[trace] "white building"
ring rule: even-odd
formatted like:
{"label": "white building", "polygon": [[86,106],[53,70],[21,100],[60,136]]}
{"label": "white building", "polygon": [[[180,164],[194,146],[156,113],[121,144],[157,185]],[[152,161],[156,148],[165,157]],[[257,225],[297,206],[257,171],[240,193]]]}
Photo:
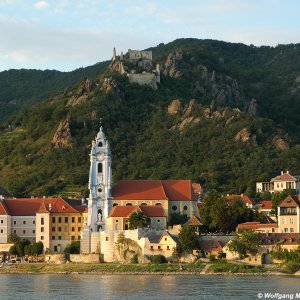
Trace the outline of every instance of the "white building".
{"label": "white building", "polygon": [[287,189],[295,189],[298,194],[300,191],[300,175],[298,175],[292,176],[288,170],[285,174],[282,170],[280,175],[275,177],[270,180],[270,182],[257,182],[256,185],[256,192],[268,192],[272,193],[278,191],[280,192]]}

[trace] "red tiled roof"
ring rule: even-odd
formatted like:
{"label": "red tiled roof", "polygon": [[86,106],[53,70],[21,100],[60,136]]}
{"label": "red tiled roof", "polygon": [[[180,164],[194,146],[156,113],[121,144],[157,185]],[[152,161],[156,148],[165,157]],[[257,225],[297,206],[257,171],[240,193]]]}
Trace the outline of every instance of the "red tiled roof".
{"label": "red tiled roof", "polygon": [[148,206],[144,205],[140,206],[122,206],[116,205],[118,206],[113,207],[110,213],[109,212],[109,217],[129,217],[132,213],[137,212],[144,212],[147,217],[165,217],[164,209],[160,206]]}
{"label": "red tiled roof", "polygon": [[194,216],[190,218],[185,224],[186,225],[195,226],[199,226],[203,225],[200,220],[197,216]]}
{"label": "red tiled roof", "polygon": [[43,212],[64,213],[73,213],[80,212],[67,203],[67,202],[60,197],[56,198],[28,198],[6,199],[4,200],[7,208],[10,215],[19,216],[31,216],[35,215],[39,211]]}
{"label": "red tiled roof", "polygon": [[222,249],[223,247],[221,242],[217,240],[201,240],[200,242],[200,246],[201,250],[206,251],[204,252],[218,251],[218,252],[222,251]]}
{"label": "red tiled roof", "polygon": [[261,206],[259,207],[262,209],[272,209],[272,201],[270,200],[264,200],[260,201],[256,204]]}
{"label": "red tiled roof", "polygon": [[279,205],[279,207],[295,207],[299,206],[299,204],[298,195],[293,197],[290,195],[286,197]]}
{"label": "red tiled roof", "polygon": [[0,200],[0,215],[9,215],[8,209],[7,208],[5,202]]}
{"label": "red tiled roof", "polygon": [[264,245],[272,245],[276,243],[280,243],[282,245],[296,245],[298,244],[298,240],[300,240],[300,233],[270,233],[268,234],[261,234],[261,244]]}
{"label": "red tiled roof", "polygon": [[194,193],[193,194],[192,184],[190,180],[122,180],[116,184],[116,185],[113,189],[113,198],[116,200],[167,200],[188,201],[195,200]]}
{"label": "red tiled roof", "polygon": [[199,194],[200,193],[202,192],[202,188],[200,184],[198,183],[192,183],[192,187],[194,192]]}
{"label": "red tiled roof", "polygon": [[245,203],[250,204],[248,205],[253,205],[254,203],[254,202],[249,196],[242,194],[241,195],[231,194],[232,195],[227,195],[226,194],[225,199],[229,201],[240,200]]}
{"label": "red tiled roof", "polygon": [[[285,174],[282,174],[271,179],[271,182],[276,181],[294,181],[298,179],[288,173],[283,173]],[[297,175],[296,177],[298,177]]]}
{"label": "red tiled roof", "polygon": [[247,222],[239,224],[238,225],[236,229],[238,230],[241,229],[250,229],[267,228],[278,228],[278,224],[276,223],[269,223],[265,224],[255,221],[253,222]]}

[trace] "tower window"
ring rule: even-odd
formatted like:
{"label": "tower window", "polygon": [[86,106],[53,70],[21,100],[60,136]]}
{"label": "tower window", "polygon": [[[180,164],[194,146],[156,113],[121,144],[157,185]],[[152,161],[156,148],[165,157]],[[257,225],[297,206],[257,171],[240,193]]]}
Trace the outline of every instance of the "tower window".
{"label": "tower window", "polygon": [[98,173],[102,173],[102,169],[103,169],[102,163],[99,163],[98,166]]}
{"label": "tower window", "polygon": [[98,145],[98,147],[103,147],[103,143],[100,141]]}
{"label": "tower window", "polygon": [[114,207],[118,205],[117,203],[114,203],[113,206]]}
{"label": "tower window", "polygon": [[132,203],[126,203],[126,206],[132,206]]}

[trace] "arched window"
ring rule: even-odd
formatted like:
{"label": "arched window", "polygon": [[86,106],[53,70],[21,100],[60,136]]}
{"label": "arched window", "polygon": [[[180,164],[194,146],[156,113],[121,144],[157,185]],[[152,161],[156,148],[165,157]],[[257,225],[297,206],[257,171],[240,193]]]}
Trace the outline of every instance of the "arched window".
{"label": "arched window", "polygon": [[186,204],[183,208],[184,211],[187,211],[188,209],[187,205]]}
{"label": "arched window", "polygon": [[98,173],[102,173],[102,169],[103,169],[102,163],[99,163],[98,166]]}
{"label": "arched window", "polygon": [[114,207],[118,205],[117,203],[114,203],[113,206]]}
{"label": "arched window", "polygon": [[129,227],[128,224],[125,224],[124,229],[127,230],[128,230]]}
{"label": "arched window", "polygon": [[103,143],[100,141],[98,145],[98,147],[103,147]]}
{"label": "arched window", "polygon": [[132,206],[132,203],[126,203],[126,206]]}
{"label": "arched window", "polygon": [[102,188],[98,188],[98,192],[101,193],[102,192]]}
{"label": "arched window", "polygon": [[177,210],[177,206],[175,205],[173,205],[172,208],[173,211],[176,211]]}
{"label": "arched window", "polygon": [[159,203],[156,203],[155,206],[161,206],[163,204]]}
{"label": "arched window", "polygon": [[140,205],[147,206],[147,203],[143,203]]}

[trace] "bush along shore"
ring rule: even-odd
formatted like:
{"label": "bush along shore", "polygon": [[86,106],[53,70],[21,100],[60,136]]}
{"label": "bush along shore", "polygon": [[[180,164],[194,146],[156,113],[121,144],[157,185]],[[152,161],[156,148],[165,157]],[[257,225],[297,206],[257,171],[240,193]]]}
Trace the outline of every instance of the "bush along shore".
{"label": "bush along shore", "polygon": [[0,274],[81,274],[140,274],[149,275],[153,274],[168,275],[290,275],[295,273],[295,269],[284,266],[279,267],[277,266],[268,267],[262,266],[255,266],[239,264],[235,264],[221,261],[222,262],[214,262],[206,264],[200,262],[192,264],[129,264],[107,263],[92,264],[76,263],[55,264],[35,263],[28,263],[4,264],[0,269]]}

